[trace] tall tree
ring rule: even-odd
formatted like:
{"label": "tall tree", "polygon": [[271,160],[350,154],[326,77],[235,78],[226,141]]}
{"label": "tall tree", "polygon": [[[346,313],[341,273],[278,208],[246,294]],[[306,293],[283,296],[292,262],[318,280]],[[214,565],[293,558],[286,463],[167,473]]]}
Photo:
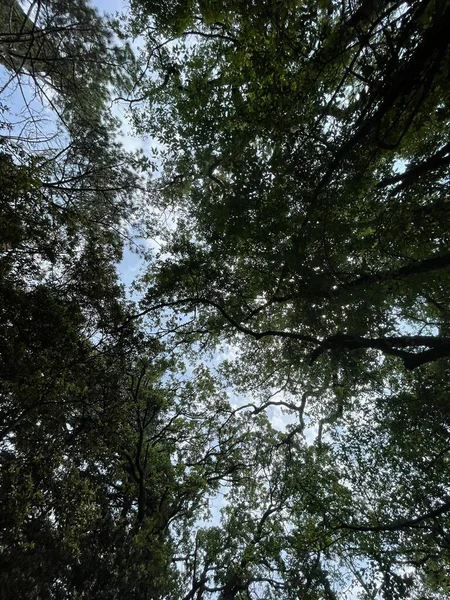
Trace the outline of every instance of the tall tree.
{"label": "tall tree", "polygon": [[[158,504],[166,493],[161,483],[162,477],[171,495],[170,450],[158,439],[151,447],[153,456],[168,453],[155,470],[142,465],[143,426],[139,416],[144,392],[135,380],[143,380],[140,353],[153,362],[150,380],[144,385],[149,416],[145,427],[158,431],[163,392],[156,385],[167,362],[157,357],[159,348],[126,323],[130,311],[115,269],[122,253],[125,224],[131,217],[136,193],[140,186],[134,155],[125,152],[116,139],[117,125],[108,113],[109,89],[117,78],[105,60],[121,50],[112,46],[112,32],[86,3],[33,2],[27,15],[20,4],[9,2],[2,6],[2,63],[11,71],[4,97],[16,82],[25,100],[27,131],[14,130],[14,120],[2,104],[2,112],[11,132],[3,136],[0,157],[1,204],[0,209],[0,333],[3,343],[0,352],[1,541],[0,552],[2,598],[134,597],[138,588],[144,597],[157,597],[175,587],[176,574],[171,565],[170,536],[166,528],[171,515]],[[42,129],[42,138],[34,112],[36,91],[40,100],[51,99],[53,130]],[[133,455],[137,471],[132,471],[127,457]]]}
{"label": "tall tree", "polygon": [[[161,72],[162,84],[147,82],[150,106],[135,114],[137,122],[167,145],[162,195],[166,203],[175,198],[183,219],[170,248],[174,257],[158,267],[167,286],[154,292],[182,306],[201,305],[203,315],[218,314],[221,326],[257,339],[278,337],[284,343],[294,344],[310,363],[330,351],[370,351],[400,360],[408,370],[448,355],[450,346],[445,330],[446,317],[441,285],[448,268],[445,196],[448,149],[443,138],[449,117],[445,106],[446,72],[449,39],[443,23],[448,9],[445,3],[421,2],[348,10],[332,3],[320,6],[296,1],[250,8],[240,3],[230,3],[215,12],[210,3],[193,5],[188,26],[175,43],[153,54],[153,64]],[[194,226],[198,243],[190,243],[188,232]],[[428,335],[435,322],[440,331]]]}
{"label": "tall tree", "polygon": [[59,113],[68,123],[74,115],[83,116],[86,123],[98,120],[99,114],[112,90],[123,87],[127,79],[127,72],[132,69],[133,55],[128,44],[119,41],[114,34],[110,23],[104,18],[85,0],[70,2],[58,0],[35,0],[22,4],[14,0],[8,0],[2,4],[0,15],[1,32],[0,37],[0,62],[5,66],[9,73],[3,88],[3,93],[15,84],[22,88],[31,106],[33,93]]}
{"label": "tall tree", "polygon": [[[142,283],[146,291],[139,315],[152,315],[164,308],[174,320],[165,328],[174,332],[177,345],[233,343],[238,359],[223,366],[224,374],[246,394],[256,390],[261,402],[254,412],[282,404],[298,420],[292,431],[301,436],[303,415],[317,427],[316,452],[325,457],[310,478],[317,483],[316,524],[335,549],[331,565],[340,565],[331,577],[331,588],[315,579],[318,597],[344,592],[338,584],[343,568],[357,581],[362,597],[445,597],[447,589],[448,466],[447,389],[444,383],[450,350],[448,296],[448,116],[449,4],[435,1],[341,3],[292,1],[274,3],[224,2],[173,2],[165,12],[160,4],[134,0],[131,26],[147,40],[142,60],[153,68],[152,77],[141,79],[141,92],[135,99],[133,116],[138,131],[155,136],[162,146],[163,175],[154,182],[155,198],[163,208],[174,207],[177,225]],[[219,567],[216,585],[206,584],[202,593],[218,593],[227,598],[276,594],[274,589],[251,588],[250,562],[237,560],[243,569],[238,578],[227,579]],[[288,548],[291,531],[302,532],[308,520],[301,510],[309,495],[307,486],[298,493],[291,481],[287,494],[298,515],[290,515],[281,546]],[[245,530],[249,517],[242,511],[232,536],[227,536],[228,520],[218,536],[233,548],[233,537]],[[328,569],[321,550],[304,537],[317,573]],[[367,414],[376,419],[366,435],[357,431]],[[398,434],[396,418],[410,425],[412,437]],[[437,451],[430,454],[425,433],[432,429]],[[293,471],[304,469],[304,461],[292,451]],[[323,473],[337,482],[333,492],[328,492]],[[363,473],[372,467],[381,474],[365,480]],[[276,389],[285,396],[269,399]]]}

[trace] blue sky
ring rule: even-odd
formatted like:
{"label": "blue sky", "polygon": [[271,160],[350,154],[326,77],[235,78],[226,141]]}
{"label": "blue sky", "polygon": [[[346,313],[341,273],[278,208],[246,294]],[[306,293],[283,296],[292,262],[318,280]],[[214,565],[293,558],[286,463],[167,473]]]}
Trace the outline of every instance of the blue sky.
{"label": "blue sky", "polygon": [[104,12],[113,13],[117,11],[121,12],[125,10],[128,5],[128,2],[123,0],[96,0],[92,2],[92,5],[98,7],[99,11]]}

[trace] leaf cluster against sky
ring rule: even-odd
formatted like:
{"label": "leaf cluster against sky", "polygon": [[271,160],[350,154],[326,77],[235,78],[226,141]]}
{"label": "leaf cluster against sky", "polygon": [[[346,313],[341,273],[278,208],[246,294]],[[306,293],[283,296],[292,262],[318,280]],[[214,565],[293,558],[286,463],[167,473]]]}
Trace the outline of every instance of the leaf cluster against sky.
{"label": "leaf cluster against sky", "polygon": [[[449,330],[448,283],[449,252],[448,165],[450,6],[446,0],[352,2],[289,0],[277,2],[172,0],[163,3],[133,0],[123,15],[106,18],[82,1],[40,0],[25,6],[10,0],[1,8],[0,59],[2,63],[0,257],[0,356],[1,436],[0,587],[5,598],[130,598],[192,600],[444,599],[449,592]],[[142,270],[131,301],[115,271],[125,248],[139,242]],[[118,105],[127,119],[145,152],[131,151],[119,144],[121,123],[112,115]],[[284,410],[284,427],[275,428],[274,411]]]}

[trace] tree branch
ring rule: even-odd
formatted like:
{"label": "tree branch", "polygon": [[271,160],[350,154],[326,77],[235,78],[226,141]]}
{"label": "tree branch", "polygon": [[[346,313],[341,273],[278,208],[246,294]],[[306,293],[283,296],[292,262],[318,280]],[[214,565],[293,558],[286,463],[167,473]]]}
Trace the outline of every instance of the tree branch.
{"label": "tree branch", "polygon": [[371,532],[396,531],[410,527],[414,527],[424,521],[437,517],[450,511],[450,499],[439,507],[420,516],[410,519],[401,519],[387,524],[375,526],[363,525],[343,524],[337,527],[337,529],[346,529],[354,531]]}

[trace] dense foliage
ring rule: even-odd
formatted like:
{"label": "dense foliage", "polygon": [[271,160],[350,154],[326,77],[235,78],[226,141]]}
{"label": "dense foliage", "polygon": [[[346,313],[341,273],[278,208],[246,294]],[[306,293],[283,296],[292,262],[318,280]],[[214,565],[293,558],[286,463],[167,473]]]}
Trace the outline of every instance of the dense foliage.
{"label": "dense foliage", "polygon": [[[450,352],[448,299],[449,234],[448,181],[449,4],[445,2],[198,2],[174,2],[172,11],[140,0],[134,2],[133,24],[146,38],[142,59],[150,61],[152,76],[141,81],[143,104],[133,106],[136,128],[160,140],[164,172],[155,183],[155,200],[164,208],[175,207],[177,224],[143,282],[142,314],[152,315],[164,307],[174,314],[170,326],[178,343],[212,348],[221,343],[232,344],[236,357],[220,367],[228,382],[270,407],[270,396],[290,410],[293,423],[283,443],[272,441],[270,482],[260,484],[260,494],[271,490],[273,500],[255,551],[242,541],[240,559],[234,546],[256,507],[243,510],[249,490],[231,490],[235,529],[228,544],[236,555],[227,557],[228,576],[217,570],[208,575],[208,584],[225,598],[242,596],[330,598],[358,592],[365,597],[419,597],[447,592],[448,460],[448,357]],[[304,445],[303,421],[318,428],[315,442]],[[351,578],[359,585],[344,592]]]}
{"label": "dense foliage", "polygon": [[[9,0],[1,7],[0,59],[5,77],[2,143],[0,147],[0,323],[1,465],[0,588],[5,598],[150,598],[242,600],[445,599],[450,593],[450,432],[449,181],[450,3],[446,0],[365,1],[133,1],[124,18],[108,22],[86,3],[43,0],[24,6]],[[126,299],[116,273],[126,229],[138,216],[140,234],[157,235],[160,250],[147,258],[138,307]],[[156,140],[155,156],[126,153],[117,141],[118,125],[110,111],[113,96],[126,100],[136,133]],[[18,90],[24,99],[23,126],[13,115]],[[151,163],[155,174],[149,184],[141,171]],[[51,128],[41,119],[52,108]]]}

